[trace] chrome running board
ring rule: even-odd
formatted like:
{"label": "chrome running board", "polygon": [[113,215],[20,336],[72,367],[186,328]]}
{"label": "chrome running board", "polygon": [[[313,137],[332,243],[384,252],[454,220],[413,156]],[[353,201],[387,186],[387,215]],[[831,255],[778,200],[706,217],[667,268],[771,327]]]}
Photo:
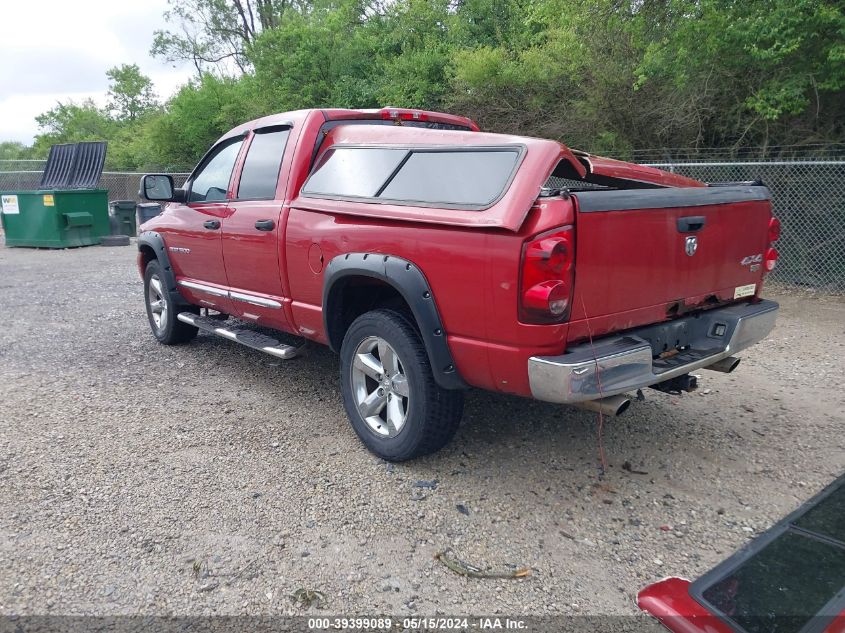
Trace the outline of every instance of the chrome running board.
{"label": "chrome running board", "polygon": [[176,316],[179,321],[192,325],[202,330],[216,335],[268,354],[281,359],[288,360],[297,357],[305,346],[304,342],[298,346],[287,345],[272,337],[261,333],[241,324],[225,326],[219,319],[200,316],[190,312],[181,312]]}

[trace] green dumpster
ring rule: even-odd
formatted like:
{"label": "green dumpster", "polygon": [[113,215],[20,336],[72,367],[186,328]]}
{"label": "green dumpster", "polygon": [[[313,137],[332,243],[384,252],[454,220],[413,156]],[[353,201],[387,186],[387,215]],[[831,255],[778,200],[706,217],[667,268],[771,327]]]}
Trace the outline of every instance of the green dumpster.
{"label": "green dumpster", "polygon": [[116,200],[110,202],[110,212],[115,221],[115,234],[133,237],[137,236],[136,223],[136,204],[134,200]]}
{"label": "green dumpster", "polygon": [[6,246],[61,248],[99,244],[102,236],[109,235],[108,191],[103,189],[87,189],[83,190],[0,191],[2,218]]}

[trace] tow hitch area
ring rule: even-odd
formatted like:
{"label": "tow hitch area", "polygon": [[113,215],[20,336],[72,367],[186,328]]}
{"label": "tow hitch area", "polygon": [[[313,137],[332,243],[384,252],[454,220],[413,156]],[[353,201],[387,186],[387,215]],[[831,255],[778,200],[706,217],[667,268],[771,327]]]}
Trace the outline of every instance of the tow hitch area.
{"label": "tow hitch area", "polygon": [[698,376],[691,374],[686,374],[651,385],[651,388],[663,392],[676,395],[682,392],[694,392],[698,387]]}

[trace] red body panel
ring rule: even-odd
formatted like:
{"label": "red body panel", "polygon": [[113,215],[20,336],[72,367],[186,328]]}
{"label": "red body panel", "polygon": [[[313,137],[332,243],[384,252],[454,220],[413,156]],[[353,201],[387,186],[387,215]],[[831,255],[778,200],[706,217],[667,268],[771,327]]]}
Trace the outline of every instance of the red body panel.
{"label": "red body panel", "polygon": [[[284,272],[284,260],[281,256],[279,239],[284,222],[282,204],[276,201],[257,201],[241,202],[233,201],[229,203],[229,215],[222,225],[222,253],[224,261],[238,263],[227,267],[228,285],[232,288],[246,291],[261,298],[283,304],[288,300],[281,282]],[[286,330],[290,327],[284,310],[265,307],[235,301],[237,315],[269,327]],[[272,231],[256,231],[255,226],[256,221],[270,219],[276,224]]]}
{"label": "red body panel", "polygon": [[[172,266],[178,279],[201,280],[211,286],[227,287],[228,283],[222,253],[222,244],[220,231],[205,230],[203,223],[209,220],[217,220],[221,222],[228,216],[228,207],[226,201],[209,203],[172,204],[161,214],[148,223],[154,230],[159,226],[167,235],[166,242]],[[199,305],[234,314],[235,309],[230,299],[195,292],[189,288],[180,288],[188,300]]]}
{"label": "red body panel", "polygon": [[670,187],[705,187],[704,183],[693,179],[647,166],[634,164],[575,151],[574,155],[587,164],[590,174],[611,178],[659,184]]}
{"label": "red body panel", "polygon": [[[577,219],[576,284],[570,341],[588,337],[585,316],[589,317],[593,336],[664,320],[671,305],[679,302],[682,312],[712,300],[732,301],[735,287],[757,283],[754,294],[759,293],[763,278],[762,265],[755,270],[739,263],[746,257],[764,253],[768,246],[766,230],[771,214],[769,201],[750,202],[704,206],[694,208],[644,209],[598,213],[579,213]],[[685,234],[677,231],[676,219],[690,215],[706,217],[706,225],[697,233],[698,247],[694,257],[687,256],[684,249]]]}
{"label": "red body panel", "polygon": [[659,620],[666,628],[675,633],[734,633],[732,628],[693,599],[688,592],[690,581],[679,578],[667,578],[640,591],[637,598],[637,603],[639,607]]}
{"label": "red body panel", "polygon": [[[648,586],[639,592],[637,602],[639,607],[659,620],[666,628],[674,633],[735,633],[735,629],[706,609],[689,595],[690,581],[681,578],[670,577]],[[822,633],[845,633],[845,610],[828,624]]]}
{"label": "red body panel", "polygon": [[[756,231],[769,205],[749,203],[747,226],[720,216],[735,210],[735,204],[695,211],[711,220],[713,241],[725,250],[701,257],[695,272],[673,255],[641,248],[650,231],[668,231],[680,210],[642,211],[585,214],[576,212],[577,197],[537,198],[542,186],[559,161],[566,161],[582,178],[589,168],[596,174],[667,185],[702,186],[698,182],[656,170],[572,152],[558,142],[522,137],[393,125],[335,125],[321,138],[326,121],[382,119],[383,111],[307,110],[274,115],[236,127],[220,140],[244,134],[246,140],[232,174],[227,202],[188,205],[171,203],[162,214],[143,226],[164,236],[178,281],[192,281],[257,297],[271,307],[206,295],[181,286],[187,300],[325,343],[322,303],[324,266],[335,256],[356,251],[396,255],[416,264],[430,284],[456,365],[463,379],[472,386],[530,396],[526,361],[532,356],[562,354],[570,341],[667,319],[666,302],[677,299],[693,304],[713,294],[726,299],[745,277],[725,269],[726,262],[762,249],[766,230]],[[516,175],[499,200],[486,209],[474,211],[326,199],[298,195],[313,165],[317,140],[321,153],[333,145],[519,145],[524,152]],[[520,323],[518,313],[522,247],[526,239],[563,225],[575,225],[575,293],[570,321],[546,326]],[[234,199],[253,129],[289,124],[290,128],[274,201],[239,201]],[[430,120],[478,129],[470,119],[435,113],[420,113]],[[257,232],[255,220],[274,219],[273,231]],[[204,220],[220,219],[221,231],[204,230]],[[741,240],[722,233],[723,229],[744,232]]]}
{"label": "red body panel", "polygon": [[564,349],[568,325],[539,326],[520,324],[517,319],[518,262],[524,237],[554,226],[571,218],[572,208],[568,201],[556,200],[548,204],[556,207],[544,215],[538,210],[519,236],[499,230],[483,230],[389,221],[293,208],[287,221],[286,264],[291,286],[293,320],[299,334],[326,343],[322,313],[323,271],[315,272],[309,263],[311,249],[316,243],[326,263],[336,256],[351,252],[365,252],[398,255],[416,264],[424,273],[432,289],[457,367],[465,381],[477,387],[530,396],[525,365],[529,356]]}

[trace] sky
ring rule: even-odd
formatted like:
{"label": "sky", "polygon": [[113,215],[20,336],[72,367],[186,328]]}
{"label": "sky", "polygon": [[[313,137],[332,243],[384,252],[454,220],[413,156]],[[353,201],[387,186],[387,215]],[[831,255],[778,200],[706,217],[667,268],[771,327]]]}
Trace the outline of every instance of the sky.
{"label": "sky", "polygon": [[193,68],[189,64],[174,68],[169,63],[149,57],[154,30],[168,27],[162,15],[167,8],[166,0],[0,0],[0,21],[3,25],[0,40],[0,141],[12,140],[30,144],[38,130],[35,116],[55,106],[57,102],[80,101],[91,96],[100,106],[105,105],[108,86],[107,69],[125,63],[137,63],[142,72],[151,78],[159,98],[169,97],[192,76]]}

